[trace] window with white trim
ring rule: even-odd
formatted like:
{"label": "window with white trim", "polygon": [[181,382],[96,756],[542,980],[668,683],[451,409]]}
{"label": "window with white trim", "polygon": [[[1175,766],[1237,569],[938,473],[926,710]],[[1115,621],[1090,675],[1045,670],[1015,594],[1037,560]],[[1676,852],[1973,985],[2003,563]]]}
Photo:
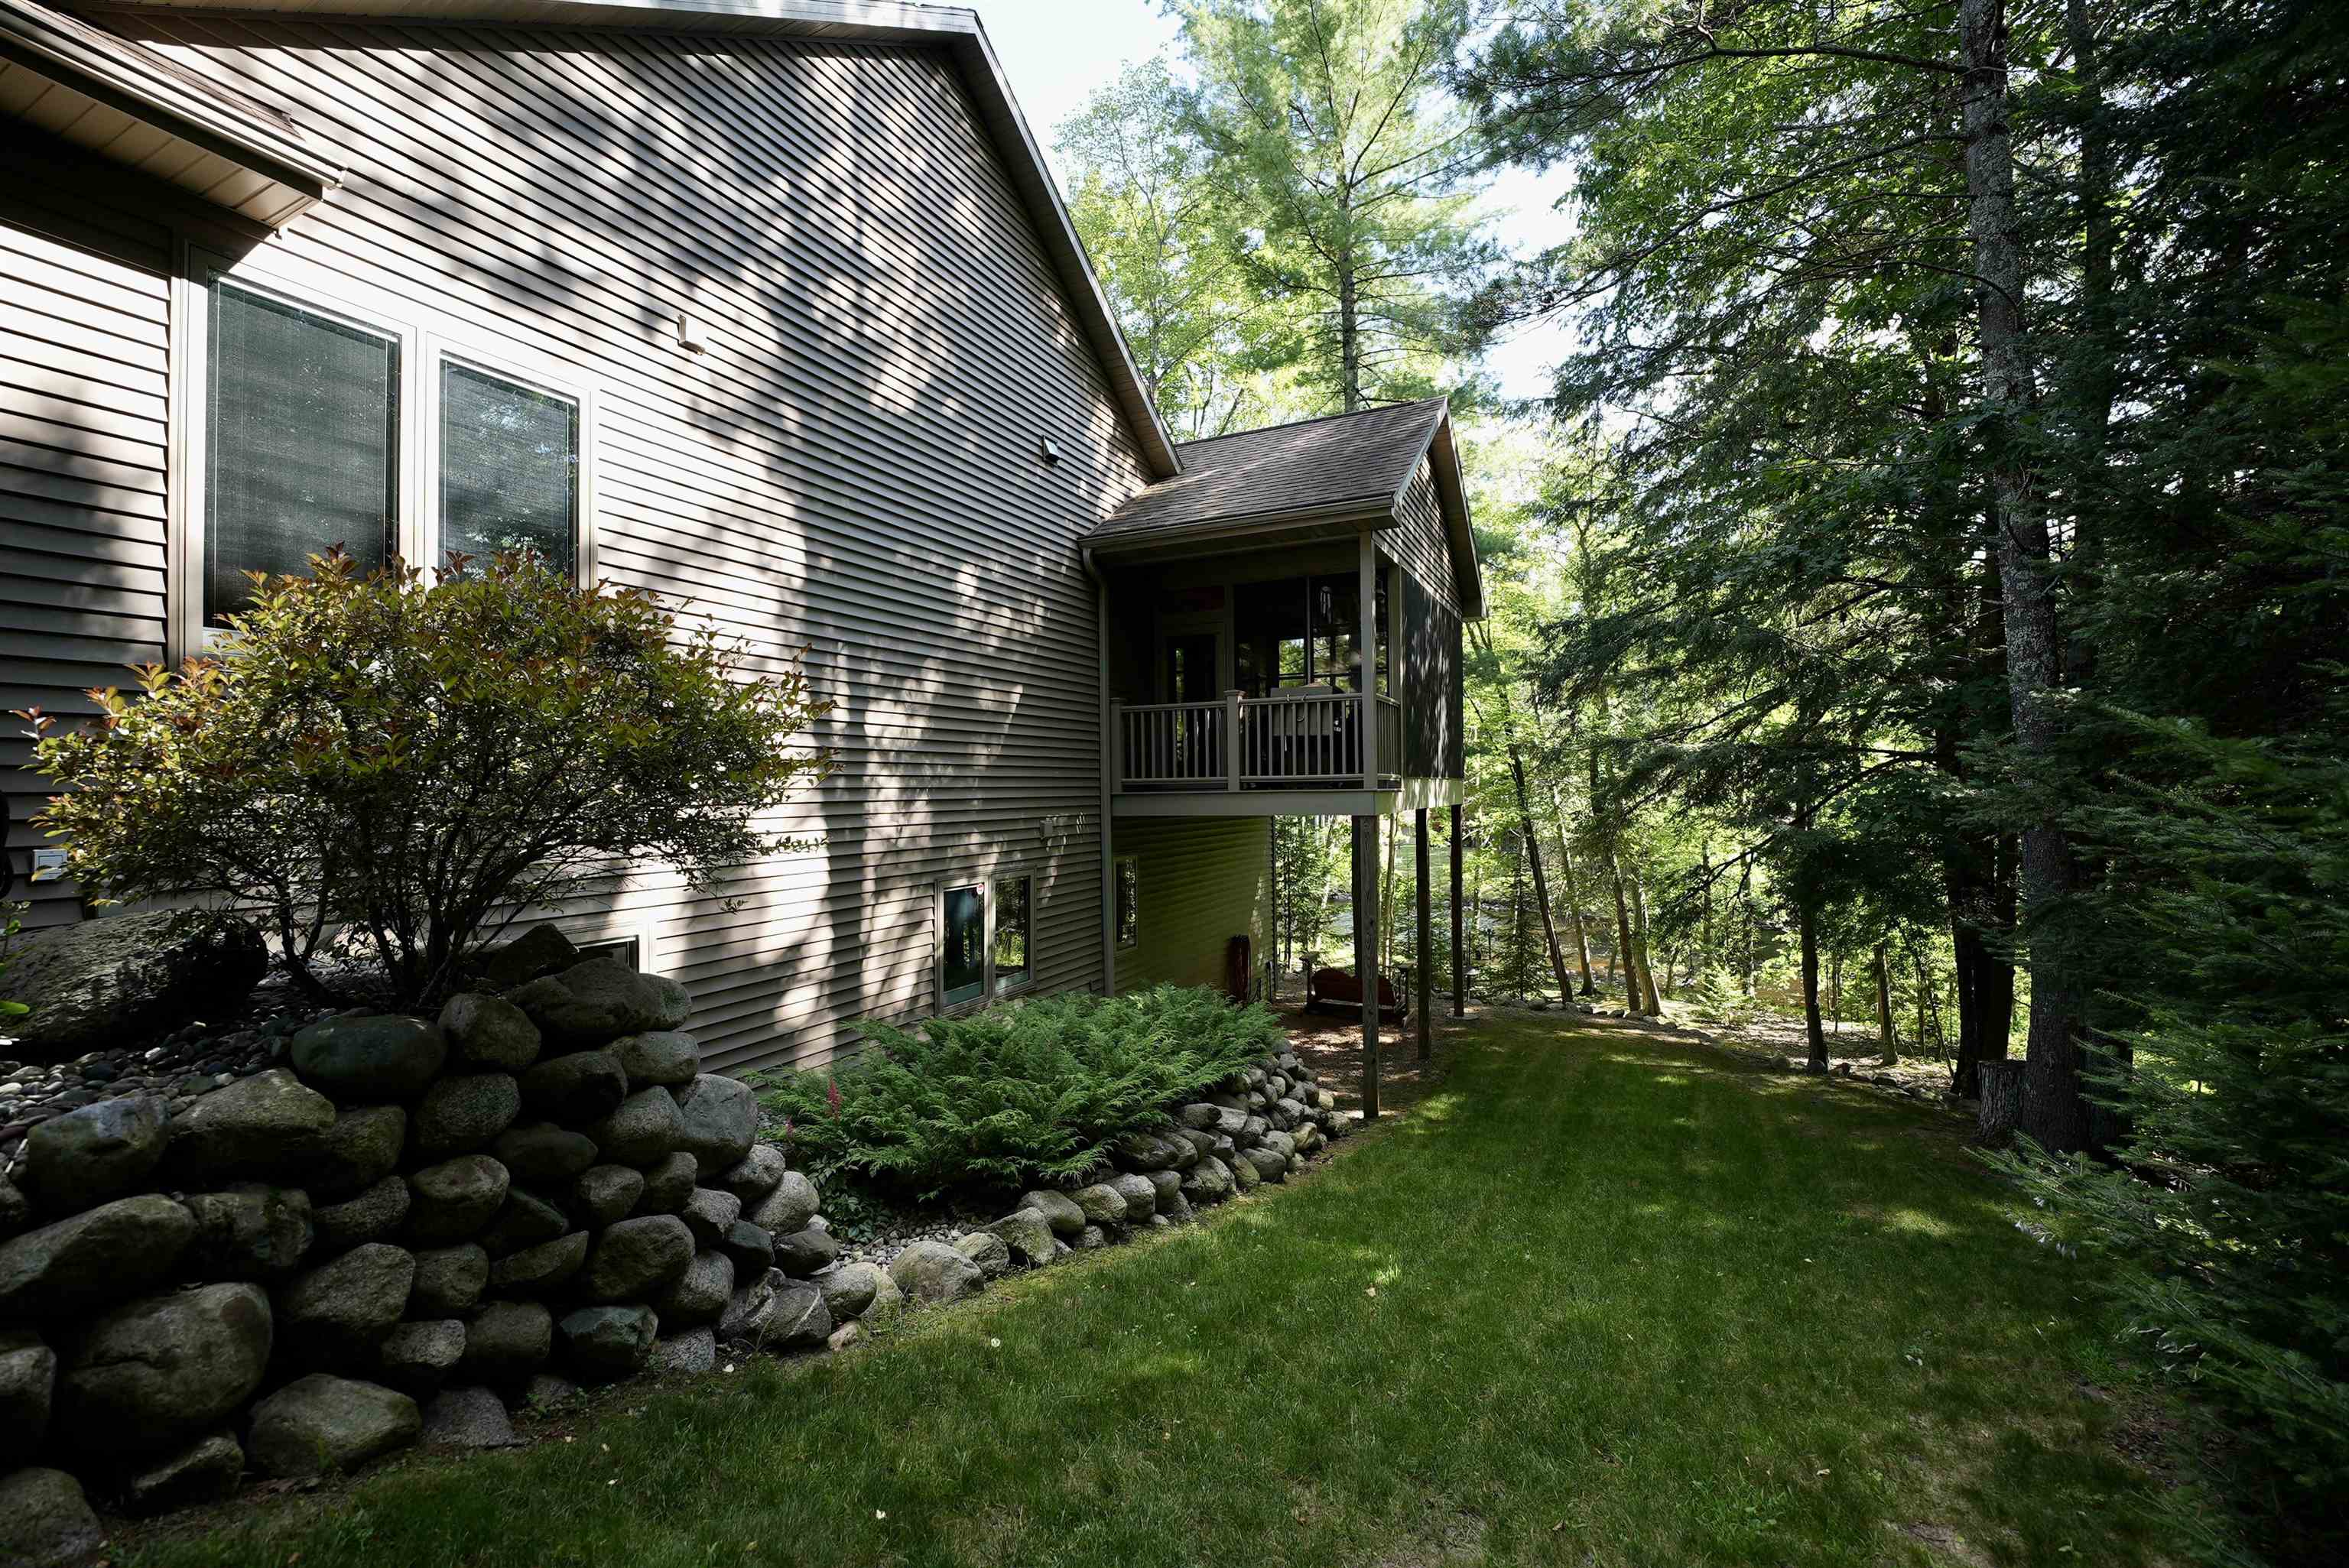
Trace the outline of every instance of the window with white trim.
{"label": "window with white trim", "polygon": [[204,438],[202,599],[204,624],[215,626],[251,598],[250,571],[274,575],[306,573],[309,559],[339,544],[365,572],[378,566],[398,548],[401,440],[401,346],[398,339],[220,279],[210,289]]}
{"label": "window with white trim", "polygon": [[1025,874],[1004,874],[985,881],[947,885],[939,891],[938,1006],[950,1010],[988,997],[1005,995],[1026,987],[1033,978],[1031,949],[1032,879]]}
{"label": "window with white trim", "polygon": [[196,253],[194,277],[203,323],[191,384],[201,389],[190,438],[196,446],[187,584],[191,608],[178,631],[191,652],[251,597],[250,573],[303,574],[312,558],[339,545],[365,573],[397,555],[419,565],[443,566],[453,551],[478,561],[499,552],[532,550],[559,573],[585,583],[592,573],[591,392],[471,343],[443,339],[424,325],[376,317],[277,277],[227,276],[227,263]]}

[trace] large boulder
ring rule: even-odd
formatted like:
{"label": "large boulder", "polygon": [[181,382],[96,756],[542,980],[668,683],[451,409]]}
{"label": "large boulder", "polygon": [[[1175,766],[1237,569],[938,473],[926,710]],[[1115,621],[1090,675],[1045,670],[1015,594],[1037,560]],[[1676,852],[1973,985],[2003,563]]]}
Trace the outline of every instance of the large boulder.
{"label": "large boulder", "polygon": [[724,1241],[740,1219],[741,1201],[731,1193],[709,1188],[695,1188],[678,1212],[694,1235],[698,1246],[715,1247]]}
{"label": "large boulder", "polygon": [[1105,1184],[1119,1194],[1124,1204],[1126,1223],[1139,1225],[1153,1215],[1156,1205],[1156,1186],[1148,1175],[1127,1173],[1111,1178]]}
{"label": "large boulder", "polygon": [[212,912],[164,911],[108,916],[24,934],[12,941],[0,995],[26,1004],[30,1011],[6,1026],[13,1041],[5,1054],[25,1062],[55,1062],[175,1027],[211,1006],[238,1004],[266,972],[267,953],[256,928],[243,920]]}
{"label": "large boulder", "polygon": [[564,1210],[521,1188],[511,1188],[502,1211],[477,1240],[494,1259],[557,1239],[574,1230]]}
{"label": "large boulder", "polygon": [[699,1165],[695,1156],[679,1149],[644,1169],[645,1185],[632,1212],[637,1215],[680,1213],[698,1189]]}
{"label": "large boulder", "polygon": [[574,1051],[540,1060],[523,1074],[521,1081],[525,1106],[533,1117],[573,1128],[584,1127],[611,1113],[627,1095],[627,1078],[616,1057],[605,1050]]}
{"label": "large boulder", "polygon": [[820,1210],[820,1197],[812,1182],[801,1171],[786,1171],[780,1177],[775,1186],[749,1211],[747,1217],[773,1234],[781,1235],[802,1230]]}
{"label": "large boulder", "polygon": [[103,1544],[103,1532],[77,1480],[63,1470],[34,1467],[0,1477],[0,1561],[14,1568],[71,1568],[87,1561]]}
{"label": "large boulder", "polygon": [[548,1122],[536,1122],[512,1128],[497,1136],[491,1151],[509,1171],[513,1181],[552,1184],[570,1181],[595,1163],[598,1155],[596,1144],[583,1132],[565,1130]]}
{"label": "large boulder", "polygon": [[584,1382],[613,1381],[634,1376],[647,1365],[659,1327],[659,1318],[651,1307],[639,1305],[607,1305],[582,1307],[565,1315],[556,1326],[556,1336],[569,1365]]}
{"label": "large boulder", "polygon": [[747,1220],[737,1220],[716,1245],[734,1261],[738,1274],[761,1277],[773,1266],[775,1242],[772,1233]]}
{"label": "large boulder", "polygon": [[699,1070],[698,1043],[691,1035],[660,1029],[621,1037],[610,1048],[626,1070],[631,1090],[652,1085],[679,1086],[691,1082]]}
{"label": "large boulder", "polygon": [[153,1460],[125,1480],[117,1501],[122,1511],[135,1515],[150,1515],[224,1499],[237,1489],[244,1466],[244,1452],[233,1435],[225,1430],[212,1432]]}
{"label": "large boulder", "polygon": [[580,961],[577,948],[559,928],[543,923],[532,926],[512,941],[480,953],[473,971],[481,981],[494,989],[502,990],[570,968]]}
{"label": "large boulder", "polygon": [[977,1264],[985,1277],[991,1280],[999,1277],[1009,1269],[1011,1257],[1008,1244],[999,1237],[985,1230],[966,1233],[953,1243],[955,1249]]}
{"label": "large boulder", "polygon": [[1071,1239],[1081,1231],[1088,1222],[1085,1212],[1066,1194],[1053,1191],[1035,1191],[1022,1194],[1017,1206],[1019,1210],[1032,1210],[1041,1214],[1055,1234],[1064,1239]]}
{"label": "large boulder", "polygon": [[502,1295],[544,1295],[554,1292],[577,1274],[587,1259],[591,1238],[585,1231],[576,1231],[554,1240],[512,1253],[492,1264],[490,1285]]}
{"label": "large boulder", "polygon": [[933,1241],[916,1241],[902,1250],[889,1264],[888,1273],[900,1290],[916,1306],[957,1301],[982,1290],[986,1280],[978,1265],[951,1246]]}
{"label": "large boulder", "polygon": [[413,1147],[418,1157],[429,1160],[484,1148],[513,1123],[521,1109],[520,1083],[508,1072],[489,1072],[446,1076],[438,1079],[426,1090],[412,1119]]}
{"label": "large boulder", "polygon": [[415,1253],[415,1271],[407,1315],[419,1319],[460,1315],[478,1305],[489,1279],[490,1259],[485,1249],[473,1243]]}
{"label": "large boulder", "polygon": [[354,1196],[395,1172],[406,1145],[408,1117],[405,1109],[395,1105],[377,1105],[346,1110],[336,1117],[324,1137],[322,1148],[305,1172],[304,1184],[315,1199],[335,1202]]}
{"label": "large boulder", "polygon": [[1243,1150],[1233,1155],[1228,1163],[1234,1191],[1244,1194],[1254,1191],[1263,1181],[1258,1168],[1247,1157],[1247,1151]]}
{"label": "large boulder", "polygon": [[284,1478],[314,1476],[350,1469],[416,1442],[422,1426],[418,1407],[408,1396],[378,1385],[320,1374],[306,1376],[276,1391],[254,1408],[249,1456],[256,1469],[268,1475]]}
{"label": "large boulder", "polygon": [[606,1117],[585,1130],[605,1157],[632,1165],[646,1166],[680,1149],[686,1128],[677,1100],[667,1088],[653,1086],[626,1096]]}
{"label": "large boulder", "polygon": [[202,1280],[277,1280],[293,1272],[312,1244],[314,1233],[311,1202],[305,1191],[258,1184],[243,1184],[224,1191],[185,1195],[182,1202],[195,1221],[195,1234],[181,1262],[186,1274]]}
{"label": "large boulder", "polygon": [[433,1021],[407,1016],[354,1014],[331,1016],[301,1028],[291,1039],[290,1061],[304,1081],[344,1104],[411,1100],[423,1092],[441,1071],[448,1054],[447,1042]]}
{"label": "large boulder", "polygon": [[642,1301],[685,1272],[695,1256],[694,1238],[683,1221],[670,1214],[625,1220],[603,1231],[579,1279],[579,1294],[590,1302],[605,1304]]}
{"label": "large boulder", "polygon": [[840,1252],[839,1243],[825,1231],[810,1228],[774,1237],[774,1266],[792,1277],[802,1278],[810,1277],[836,1262]]}
{"label": "large boulder", "polygon": [[460,1319],[450,1318],[401,1322],[387,1335],[378,1349],[377,1367],[381,1381],[416,1398],[425,1398],[440,1387],[462,1359],[467,1341],[466,1325]]}
{"label": "large boulder", "polygon": [[1185,1129],[1236,1136],[1243,1130],[1247,1120],[1246,1112],[1242,1109],[1204,1102],[1183,1106],[1179,1115]]}
{"label": "large boulder", "polygon": [[108,1455],[158,1452],[221,1425],[259,1388],[268,1367],[274,1337],[272,1307],[259,1286],[222,1283],[134,1302],[98,1317],[78,1340],[57,1382],[55,1427],[68,1446],[88,1453]]}
{"label": "large boulder", "polygon": [[502,1401],[489,1388],[476,1387],[447,1389],[430,1400],[422,1412],[422,1440],[424,1447],[476,1449],[517,1446],[520,1441]]}
{"label": "large boulder", "polygon": [[535,1301],[499,1301],[481,1306],[466,1324],[466,1340],[459,1374],[470,1379],[501,1385],[520,1383],[544,1364],[552,1354],[553,1319],[548,1307]]}
{"label": "large boulder", "polygon": [[624,1165],[604,1164],[590,1168],[577,1178],[572,1189],[571,1213],[579,1225],[598,1231],[629,1215],[645,1191],[646,1182],[644,1173]]}
{"label": "large boulder", "polygon": [[1176,1170],[1164,1170],[1148,1173],[1154,1191],[1154,1214],[1164,1214],[1181,1196],[1181,1172]]}
{"label": "large boulder", "polygon": [[365,1243],[383,1240],[396,1235],[407,1218],[413,1199],[407,1180],[392,1174],[345,1202],[312,1209],[313,1252],[320,1255],[336,1253]]}
{"label": "large boulder", "polygon": [[737,1274],[733,1260],[722,1251],[698,1252],[685,1272],[649,1298],[664,1325],[673,1329],[716,1322],[722,1315],[734,1288]]}
{"label": "large boulder", "polygon": [[407,1222],[407,1234],[416,1243],[431,1245],[464,1240],[480,1233],[501,1211],[509,1191],[509,1174],[502,1164],[488,1155],[471,1153],[412,1172],[408,1179],[413,1200]]}
{"label": "large boulder", "polygon": [[789,1168],[783,1151],[771,1144],[756,1144],[742,1159],[716,1177],[715,1185],[740,1199],[748,1208],[772,1192]]}
{"label": "large boulder", "polygon": [[1024,1208],[1010,1215],[980,1228],[982,1232],[1000,1239],[1012,1258],[1033,1266],[1043,1266],[1055,1258],[1054,1235],[1049,1222],[1040,1211]]}
{"label": "large boulder", "polygon": [[550,1041],[574,1048],[603,1045],[628,1035],[682,1027],[690,1010],[689,997],[682,985],[666,977],[637,973],[613,958],[595,958],[577,965],[559,974],[543,976],[512,991],[507,998],[528,1014]]}
{"label": "large boulder", "polygon": [[1231,1170],[1217,1157],[1209,1154],[1184,1171],[1180,1186],[1182,1194],[1192,1202],[1215,1202],[1231,1195],[1234,1190],[1234,1178]]}
{"label": "large boulder", "polygon": [[171,1119],[164,1169],[172,1180],[185,1186],[210,1186],[246,1179],[301,1181],[326,1149],[337,1115],[333,1102],[283,1068],[271,1068],[204,1095]]}
{"label": "large boulder", "polygon": [[727,1171],[749,1155],[758,1130],[759,1110],[756,1096],[750,1086],[737,1079],[711,1074],[698,1074],[675,1093],[675,1103],[682,1118],[683,1132],[676,1146],[695,1155],[702,1171]]}
{"label": "large boulder", "polygon": [[305,1271],[280,1294],[277,1311],[280,1340],[296,1358],[313,1365],[367,1364],[385,1336],[402,1319],[416,1273],[413,1256],[405,1248],[371,1242],[318,1267]]}
{"label": "large boulder", "polygon": [[196,1222],[184,1206],[161,1196],[150,1194],[121,1199],[0,1243],[0,1320],[62,1316],[108,1305],[141,1292],[169,1276],[195,1234]]}
{"label": "large boulder", "polygon": [[1279,1181],[1285,1179],[1288,1163],[1287,1158],[1276,1148],[1268,1145],[1241,1151],[1239,1159],[1252,1168],[1264,1181]]}
{"label": "large boulder", "polygon": [[45,1212],[62,1216],[139,1190],[161,1160],[167,1144],[167,1107],[161,1099],[143,1095],[98,1101],[55,1117],[35,1127],[21,1147],[17,1181]]}
{"label": "large boulder", "polygon": [[51,1417],[57,1362],[54,1351],[31,1329],[0,1329],[0,1473],[41,1451]]}
{"label": "large boulder", "polygon": [[1107,1227],[1125,1223],[1128,1218],[1127,1206],[1123,1197],[1116,1188],[1107,1183],[1097,1183],[1080,1189],[1070,1195],[1088,1223]]}
{"label": "large boulder", "polygon": [[861,1317],[872,1307],[880,1288],[882,1274],[877,1267],[868,1263],[855,1262],[833,1265],[814,1276],[812,1282],[822,1295],[832,1317],[836,1324]]}
{"label": "large boulder", "polygon": [[539,1056],[543,1044],[539,1029],[520,1008],[499,997],[478,993],[462,993],[449,999],[437,1021],[456,1064],[476,1069],[518,1073],[532,1065]]}
{"label": "large boulder", "polygon": [[1118,1163],[1129,1171],[1144,1172],[1173,1168],[1182,1158],[1181,1150],[1186,1146],[1174,1140],[1149,1132],[1138,1132],[1121,1138],[1114,1146],[1114,1154]]}
{"label": "large boulder", "polygon": [[707,1325],[664,1335],[657,1341],[647,1367],[662,1375],[701,1375],[712,1371],[716,1365],[717,1336],[714,1327]]}

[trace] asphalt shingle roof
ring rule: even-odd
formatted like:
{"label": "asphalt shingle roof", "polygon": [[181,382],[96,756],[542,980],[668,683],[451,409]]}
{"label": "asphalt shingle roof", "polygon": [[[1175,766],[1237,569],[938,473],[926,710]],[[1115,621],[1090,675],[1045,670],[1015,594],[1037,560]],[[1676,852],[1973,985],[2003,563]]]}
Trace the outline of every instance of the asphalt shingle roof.
{"label": "asphalt shingle roof", "polygon": [[1139,536],[1216,522],[1236,522],[1313,510],[1385,506],[1408,480],[1446,410],[1445,401],[1439,397],[1180,444],[1177,449],[1184,471],[1131,497],[1089,536],[1092,542],[1132,542]]}

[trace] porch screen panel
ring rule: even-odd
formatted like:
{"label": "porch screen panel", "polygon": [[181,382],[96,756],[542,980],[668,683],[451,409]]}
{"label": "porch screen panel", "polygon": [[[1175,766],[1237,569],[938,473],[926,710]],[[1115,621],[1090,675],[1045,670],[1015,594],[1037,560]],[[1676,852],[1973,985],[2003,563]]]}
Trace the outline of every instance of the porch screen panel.
{"label": "porch screen panel", "polygon": [[364,572],[384,563],[398,510],[399,344],[384,337],[220,281],[211,287],[205,438],[204,611],[209,623],[247,603],[252,588],[243,573],[306,574],[310,557],[340,543]]}
{"label": "porch screen panel", "polygon": [[579,409],[576,402],[451,361],[443,361],[440,377],[440,488],[441,557],[455,550],[481,559],[501,552],[533,551],[564,577],[576,570],[578,519]]}

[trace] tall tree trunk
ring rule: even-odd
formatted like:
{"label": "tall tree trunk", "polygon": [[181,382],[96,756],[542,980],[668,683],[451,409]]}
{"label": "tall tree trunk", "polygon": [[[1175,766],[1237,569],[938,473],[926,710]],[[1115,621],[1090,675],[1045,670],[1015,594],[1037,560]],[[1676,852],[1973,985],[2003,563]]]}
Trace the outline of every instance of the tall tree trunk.
{"label": "tall tree trunk", "polygon": [[1895,1065],[1899,1059],[1899,1050],[1893,1020],[1886,944],[1879,940],[1873,951],[1873,975],[1876,995],[1878,1036],[1881,1062],[1887,1066]]}
{"label": "tall tree trunk", "polygon": [[1584,913],[1583,891],[1572,860],[1563,803],[1553,782],[1551,795],[1571,934],[1575,944],[1580,979],[1579,995],[1586,997],[1595,995]]}
{"label": "tall tree trunk", "polygon": [[1530,806],[1528,789],[1519,745],[1513,740],[1507,748],[1527,857],[1529,861],[1549,962],[1561,1001],[1572,996],[1572,984],[1565,961],[1550,904],[1538,834]]}
{"label": "tall tree trunk", "polygon": [[[1989,486],[1998,511],[1995,545],[2002,582],[2009,686],[2016,743],[2024,765],[2052,769],[2059,763],[2060,725],[2051,696],[2063,682],[2061,633],[2047,524],[2023,433],[2036,392],[2023,316],[2024,290],[2008,112],[2007,34],[2002,0],[1960,0],[1960,26],[1967,71],[1963,123],[1983,396],[1991,415]],[[2048,1149],[2076,1150],[2087,1143],[2087,1109],[2080,1086],[2081,1052],[2065,934],[2059,928],[2074,882],[2073,845],[2051,807],[2022,833],[2021,884],[2032,936],[2033,1013],[2019,1128]]]}
{"label": "tall tree trunk", "polygon": [[1662,1016],[1661,996],[1654,977],[1651,952],[1647,927],[1641,882],[1638,871],[1634,866],[1628,880],[1630,895],[1636,957],[1635,973],[1644,994],[1639,1010],[1650,1016]]}
{"label": "tall tree trunk", "polygon": [[1831,952],[1829,961],[1828,1006],[1831,1032],[1839,1037],[1841,1020],[1841,981],[1842,954],[1838,948]]}
{"label": "tall tree trunk", "polygon": [[1739,896],[1742,924],[1742,994],[1750,1000],[1755,994],[1755,967],[1751,878],[1752,861],[1750,857],[1741,862]]}
{"label": "tall tree trunk", "polygon": [[1798,909],[1801,984],[1809,1054],[1807,1062],[1811,1071],[1824,1073],[1829,1068],[1827,1047],[1820,1014],[1818,951],[1815,913],[1806,904]]}

